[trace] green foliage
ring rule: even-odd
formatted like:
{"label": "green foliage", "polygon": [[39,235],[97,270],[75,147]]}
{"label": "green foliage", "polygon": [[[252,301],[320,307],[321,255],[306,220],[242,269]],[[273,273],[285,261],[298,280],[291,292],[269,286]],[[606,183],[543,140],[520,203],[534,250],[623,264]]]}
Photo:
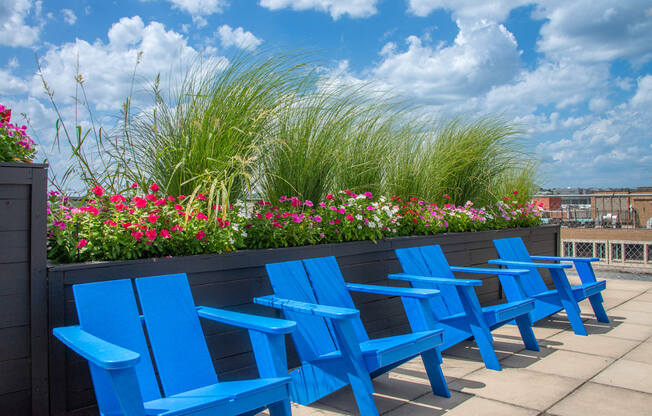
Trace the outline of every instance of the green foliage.
{"label": "green foliage", "polygon": [[34,158],[35,152],[33,140],[26,134],[26,126],[19,126],[11,123],[11,109],[6,108],[4,105],[0,105],[0,162],[15,161],[29,162]]}

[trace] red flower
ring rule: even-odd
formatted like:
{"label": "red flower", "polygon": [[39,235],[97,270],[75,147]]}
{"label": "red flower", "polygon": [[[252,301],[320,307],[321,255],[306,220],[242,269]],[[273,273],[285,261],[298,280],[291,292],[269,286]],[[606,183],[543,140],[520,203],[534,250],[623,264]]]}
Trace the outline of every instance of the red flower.
{"label": "red flower", "polygon": [[131,200],[135,203],[136,207],[143,208],[147,206],[147,200],[144,199],[139,197],[135,197]]}
{"label": "red flower", "polygon": [[272,212],[268,212],[265,214],[265,218],[268,219],[272,219],[270,218],[274,217],[274,214]]}
{"label": "red flower", "polygon": [[155,223],[160,216],[155,214],[150,214],[148,217],[148,221],[151,223]]}
{"label": "red flower", "polygon": [[147,196],[146,194],[146,199],[149,201],[156,201],[158,199],[156,195],[152,194],[148,194]]}
{"label": "red flower", "polygon": [[135,182],[131,184],[131,188],[137,188],[138,186],[139,185]]}
{"label": "red flower", "polygon": [[155,206],[159,206],[167,203],[166,199],[163,198],[158,200],[154,203]]}
{"label": "red flower", "polygon": [[168,201],[174,202],[176,200],[175,197],[171,196],[169,196],[167,197]]}
{"label": "red flower", "polygon": [[179,204],[175,204],[174,207],[177,211],[183,211],[183,206]]}
{"label": "red flower", "polygon": [[518,195],[518,191],[516,189],[513,193],[514,195]]}
{"label": "red flower", "polygon": [[143,237],[143,233],[139,231],[134,231],[130,234],[137,240],[139,240]]}
{"label": "red flower", "polygon": [[98,185],[91,189],[92,192],[98,197],[102,196],[104,192],[104,189],[100,186]]}
{"label": "red flower", "polygon": [[122,223],[122,225],[125,229],[129,228],[132,224],[128,222],[124,222],[126,223]]}
{"label": "red flower", "polygon": [[80,249],[87,245],[88,241],[85,239],[80,239],[77,244],[76,248]]}
{"label": "red flower", "polygon": [[147,238],[151,241],[152,241],[156,238],[157,234],[157,233],[155,229],[148,229],[145,234]]}
{"label": "red flower", "polygon": [[202,230],[198,232],[195,237],[198,240],[202,240],[204,238],[205,234],[206,233]]}
{"label": "red flower", "polygon": [[273,225],[274,227],[278,227],[281,228],[282,226],[281,224],[275,221],[274,220]]}
{"label": "red flower", "polygon": [[171,238],[171,236],[168,230],[166,229],[162,229],[160,233],[162,237],[167,238]]}
{"label": "red flower", "polygon": [[108,225],[113,227],[117,226],[117,223],[115,221],[111,220],[106,220],[105,222],[104,220],[104,225]]}
{"label": "red flower", "polygon": [[153,183],[150,187],[149,189],[153,192],[157,192],[159,189],[158,185],[155,183]]}
{"label": "red flower", "polygon": [[179,194],[177,198],[180,199],[184,199],[186,196],[182,194],[180,196]]}
{"label": "red flower", "polygon": [[2,122],[9,122],[11,118],[11,109],[8,109],[2,113],[0,113],[0,116],[2,116]]}
{"label": "red flower", "polygon": [[208,218],[204,213],[200,212],[199,212],[196,217],[198,219],[203,220],[207,220]]}
{"label": "red flower", "polygon": [[183,228],[180,226],[176,225],[170,228],[173,231],[183,231]]}
{"label": "red flower", "polygon": [[353,222],[354,218],[351,214],[348,214],[345,218],[351,222]]}
{"label": "red flower", "polygon": [[445,194],[441,196],[446,199],[450,199],[450,196],[448,194]]}
{"label": "red flower", "polygon": [[203,200],[207,199],[206,198],[203,194],[198,194],[196,197],[196,199]]}
{"label": "red flower", "polygon": [[126,201],[126,197],[125,199],[122,195],[116,194],[117,195],[112,195],[110,198],[111,202],[117,203],[118,202],[122,202]]}

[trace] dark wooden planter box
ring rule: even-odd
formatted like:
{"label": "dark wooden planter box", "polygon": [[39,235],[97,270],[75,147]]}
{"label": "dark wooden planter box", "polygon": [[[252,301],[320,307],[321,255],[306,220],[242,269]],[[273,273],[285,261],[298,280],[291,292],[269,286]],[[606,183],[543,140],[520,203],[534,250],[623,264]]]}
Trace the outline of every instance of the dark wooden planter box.
{"label": "dark wooden planter box", "polygon": [[46,268],[46,197],[47,165],[15,163],[0,163],[0,415],[42,415],[48,412],[48,383],[47,379],[48,339]]}
{"label": "dark wooden planter box", "polygon": [[[397,248],[440,243],[451,265],[468,266],[486,266],[489,259],[498,257],[491,240],[498,238],[522,236],[532,254],[553,255],[558,254],[559,226],[539,226],[541,227],[386,239],[377,243],[368,241],[289,248],[239,251],[227,254],[64,265],[54,265],[48,268],[49,290],[49,331],[54,327],[75,324],[77,320],[71,288],[73,284],[183,272],[188,274],[195,301],[198,305],[213,306],[263,315],[276,316],[276,311],[253,304],[252,298],[272,293],[264,268],[265,263],[331,255],[337,258],[345,278],[348,282],[400,285],[404,282],[388,281],[387,274],[402,271],[393,251]],[[50,378],[50,412],[54,415],[97,414],[93,392],[86,362],[50,336],[49,374]],[[258,376],[247,332],[216,324],[203,322],[207,342],[220,379],[225,380]],[[371,338],[399,334],[410,330],[399,298],[355,293],[354,298]],[[502,302],[501,290],[497,277],[471,276],[485,281],[478,291],[481,302],[486,305]],[[289,344],[290,366],[297,361],[293,349]]]}

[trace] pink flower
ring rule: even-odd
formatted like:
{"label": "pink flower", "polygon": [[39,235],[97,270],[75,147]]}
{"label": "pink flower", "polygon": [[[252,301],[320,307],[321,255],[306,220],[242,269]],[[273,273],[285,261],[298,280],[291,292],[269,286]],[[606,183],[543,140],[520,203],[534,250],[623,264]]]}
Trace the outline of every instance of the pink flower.
{"label": "pink flower", "polygon": [[351,222],[353,222],[354,218],[351,214],[348,214],[345,218]]}
{"label": "pink flower", "polygon": [[265,214],[265,218],[268,219],[270,219],[275,215],[271,212],[269,212]]}
{"label": "pink flower", "polygon": [[441,196],[446,199],[450,199],[450,196],[448,194],[445,194]]}
{"label": "pink flower", "polygon": [[171,236],[168,230],[166,229],[162,229],[160,233],[162,237],[167,238],[171,238]]}
{"label": "pink flower", "polygon": [[201,212],[199,212],[196,217],[198,219],[202,220],[206,220],[209,218],[206,215]]}
{"label": "pink flower", "polygon": [[373,211],[375,208],[372,206],[367,206],[366,209],[370,211]]}
{"label": "pink flower", "polygon": [[100,186],[98,185],[91,189],[91,190],[97,197],[101,197],[103,195],[104,191],[104,189]]}
{"label": "pink flower", "polygon": [[300,216],[294,216],[292,219],[293,222],[297,223],[301,223],[303,218]]}
{"label": "pink flower", "polygon": [[152,194],[147,194],[146,197],[147,200],[151,202],[152,201],[156,201],[158,199],[156,195]]}
{"label": "pink flower", "polygon": [[330,206],[330,209],[333,211],[337,211],[337,207],[333,206]]}
{"label": "pink flower", "polygon": [[327,199],[332,200],[334,197],[334,195],[332,194],[328,194],[326,197]]}
{"label": "pink flower", "polygon": [[305,205],[309,207],[313,207],[313,202],[309,200],[306,200],[304,203]]}
{"label": "pink flower", "polygon": [[132,200],[135,204],[136,207],[143,208],[147,206],[147,200],[144,199],[139,197],[134,197]]}
{"label": "pink flower", "polygon": [[118,211],[122,211],[124,210],[126,206],[124,204],[120,203],[119,203],[115,205],[115,209]]}
{"label": "pink flower", "polygon": [[198,194],[196,197],[196,199],[203,200],[207,199],[206,198],[203,194]]}
{"label": "pink flower", "polygon": [[198,240],[202,240],[204,238],[205,234],[206,233],[202,230],[198,232],[195,237]]}
{"label": "pink flower", "polygon": [[156,238],[157,234],[156,230],[154,229],[148,229],[145,234],[149,241],[153,241]]}
{"label": "pink flower", "polygon": [[149,189],[153,192],[157,192],[159,189],[158,185],[155,183],[153,183],[150,187]]}
{"label": "pink flower", "polygon": [[139,185],[135,182],[131,184],[131,188],[137,188],[138,186]]}
{"label": "pink flower", "polygon": [[80,239],[77,244],[76,248],[80,249],[87,245],[88,241],[85,239]]}
{"label": "pink flower", "polygon": [[183,211],[183,206],[179,204],[175,204],[174,207],[177,211]]}
{"label": "pink flower", "polygon": [[113,227],[117,226],[117,223],[115,221],[111,220],[107,220],[102,224],[111,226]]}
{"label": "pink flower", "polygon": [[326,208],[326,204],[324,202],[320,202],[320,207],[325,208]]}
{"label": "pink flower", "polygon": [[320,223],[322,220],[322,216],[321,218],[318,214],[317,216],[314,216],[313,219],[315,222]]}
{"label": "pink flower", "polygon": [[159,206],[167,203],[167,200],[164,198],[157,200],[154,204],[155,206]]}
{"label": "pink flower", "polygon": [[184,199],[186,196],[182,194],[180,196],[179,194],[177,198],[180,199]]}
{"label": "pink flower", "polygon": [[175,197],[171,196],[169,196],[167,197],[168,201],[174,202],[176,200]]}
{"label": "pink flower", "polygon": [[516,189],[513,193],[514,195],[518,195],[518,191]]}
{"label": "pink flower", "polygon": [[119,202],[123,202],[127,199],[121,195],[117,194],[118,195],[113,195],[110,197],[110,201],[115,203]]}
{"label": "pink flower", "polygon": [[341,208],[337,210],[338,212],[342,214],[346,213],[346,210],[343,208]]}
{"label": "pink flower", "polygon": [[372,193],[370,192],[365,192],[364,195],[366,197],[369,199],[372,199],[373,197]]}
{"label": "pink flower", "polygon": [[183,231],[183,228],[180,226],[176,225],[170,228],[173,231]]}
{"label": "pink flower", "polygon": [[137,240],[139,240],[143,237],[143,233],[139,231],[132,231],[131,235]]}
{"label": "pink flower", "polygon": [[148,221],[151,223],[155,223],[160,216],[155,214],[150,214],[148,217]]}

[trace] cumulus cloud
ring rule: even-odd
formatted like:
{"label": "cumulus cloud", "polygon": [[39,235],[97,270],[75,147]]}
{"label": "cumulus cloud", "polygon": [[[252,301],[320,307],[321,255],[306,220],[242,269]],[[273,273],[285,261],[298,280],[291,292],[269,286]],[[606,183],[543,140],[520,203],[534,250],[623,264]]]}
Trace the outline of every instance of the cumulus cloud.
{"label": "cumulus cloud", "polygon": [[371,16],[377,13],[376,6],[379,0],[260,0],[259,4],[263,7],[273,10],[288,8],[299,11],[308,10],[314,10],[329,13],[335,21],[345,14],[353,18],[362,18]]}
{"label": "cumulus cloud", "polygon": [[262,39],[258,38],[250,32],[245,30],[241,27],[234,29],[230,26],[225,24],[225,25],[220,26],[216,34],[218,36],[223,47],[229,47],[234,46],[241,49],[254,49],[262,43]]}
{"label": "cumulus cloud", "polygon": [[28,84],[25,80],[15,76],[9,71],[7,70],[0,69],[0,84],[2,91],[0,95],[11,95],[20,94],[24,93],[28,91]]}
{"label": "cumulus cloud", "polygon": [[381,52],[382,62],[372,70],[374,78],[388,85],[390,89],[414,96],[430,104],[452,103],[487,92],[494,85],[501,85],[513,79],[518,73],[521,65],[520,56],[514,36],[502,25],[484,21],[468,24],[458,21],[459,31],[452,45],[426,45],[421,38],[412,35],[407,39],[408,49],[401,52],[394,43],[385,44]]}
{"label": "cumulus cloud", "polygon": [[0,45],[15,47],[25,47],[33,45],[39,38],[40,26],[31,26],[25,22],[26,18],[31,14],[33,6],[35,10],[35,16],[41,8],[39,1],[34,6],[30,0],[0,0],[0,16],[2,16],[0,23]]}
{"label": "cumulus cloud", "polygon": [[[139,16],[123,18],[112,26],[108,32],[108,44],[98,40],[92,43],[80,39],[50,48],[41,59],[42,74],[59,99],[65,103],[73,103],[73,98],[69,96],[76,90],[74,78],[78,62],[89,99],[100,110],[113,110],[119,108],[132,87],[133,73],[138,61],[136,87],[140,86],[139,81],[150,82],[159,72],[165,80],[170,74],[178,73],[179,66],[193,62],[199,53],[188,44],[184,36],[171,30],[166,30],[162,23],[152,22],[146,25]],[[35,76],[30,83],[31,95],[41,97],[43,93],[40,78]]]}
{"label": "cumulus cloud", "polygon": [[[186,12],[192,15],[208,15],[218,13],[222,13],[224,9],[228,4],[227,0],[165,0],[171,3],[173,8]],[[143,0],[147,2],[152,0]]]}
{"label": "cumulus cloud", "polygon": [[77,21],[77,17],[73,10],[69,9],[62,9],[61,11],[65,22],[70,25],[74,25]]}
{"label": "cumulus cloud", "polygon": [[471,20],[469,21],[484,19],[495,21],[504,21],[512,9],[524,5],[532,3],[532,1],[524,0],[513,0],[508,2],[490,1],[464,0],[408,0],[408,11],[413,14],[423,17],[427,16],[435,10],[440,9],[451,11],[456,19]]}
{"label": "cumulus cloud", "polygon": [[557,1],[538,5],[534,18],[547,19],[540,32],[541,37],[537,44],[539,51],[554,59],[571,58],[576,61],[587,62],[605,62],[620,58],[629,60],[637,64],[642,64],[652,59],[652,20],[646,11],[651,7],[648,0],[632,0],[621,2],[615,2],[607,0],[577,0],[575,1]]}

